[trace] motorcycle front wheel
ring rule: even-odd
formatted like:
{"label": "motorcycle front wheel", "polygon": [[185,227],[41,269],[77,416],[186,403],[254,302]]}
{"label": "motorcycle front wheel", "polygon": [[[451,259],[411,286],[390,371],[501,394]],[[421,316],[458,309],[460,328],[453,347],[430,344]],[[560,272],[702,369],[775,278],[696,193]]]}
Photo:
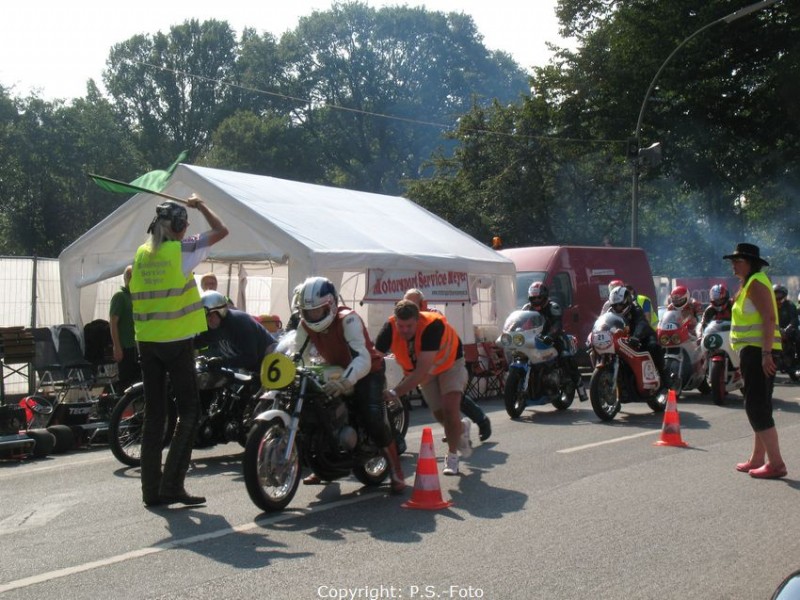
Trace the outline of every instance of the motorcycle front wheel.
{"label": "motorcycle front wheel", "polygon": [[504,387],[504,395],[505,407],[508,414],[512,419],[518,419],[526,407],[526,393],[523,388],[524,374],[520,369],[510,367]]}
{"label": "motorcycle front wheel", "polygon": [[709,376],[711,387],[711,393],[713,401],[717,405],[722,406],[726,404],[726,399],[725,364],[721,361],[713,361],[710,366]]}
{"label": "motorcycle front wheel", "polygon": [[391,402],[387,402],[387,411],[389,419],[394,429],[401,437],[405,437],[409,426],[409,408],[407,403],[408,402],[400,398],[396,398]]}
{"label": "motorcycle front wheel", "polygon": [[617,388],[613,370],[609,368],[601,368],[594,371],[591,378],[590,385],[590,401],[595,414],[603,421],[612,421],[621,408],[617,393]]}
{"label": "motorcycle front wheel", "polygon": [[559,391],[559,395],[552,400],[552,405],[559,410],[566,410],[572,405],[576,392],[575,385],[570,381],[563,385]]}
{"label": "motorcycle front wheel", "polygon": [[675,391],[676,398],[679,398],[683,389],[683,382],[680,370],[680,362],[677,360],[667,360],[666,369],[669,374],[671,379],[670,388]]}
{"label": "motorcycle front wheel", "polygon": [[[116,404],[110,415],[108,429],[109,445],[114,456],[123,464],[134,467],[140,466],[142,433],[145,410],[144,388],[140,386],[130,389]],[[177,419],[175,405],[170,401],[168,405],[163,442],[163,447],[167,446],[171,440],[176,426]]]}
{"label": "motorcycle front wheel", "polygon": [[353,468],[353,474],[357,480],[366,486],[374,487],[379,485],[387,478],[389,471],[389,464],[386,458],[381,455],[379,455],[369,460],[365,464],[357,466]]}
{"label": "motorcycle front wheel", "polygon": [[292,448],[287,461],[284,458],[289,438],[289,431],[280,419],[267,422],[259,421],[250,429],[245,447],[243,462],[243,475],[248,493],[253,503],[265,512],[274,512],[283,510],[290,502],[296,493],[300,479],[301,469],[296,443]]}

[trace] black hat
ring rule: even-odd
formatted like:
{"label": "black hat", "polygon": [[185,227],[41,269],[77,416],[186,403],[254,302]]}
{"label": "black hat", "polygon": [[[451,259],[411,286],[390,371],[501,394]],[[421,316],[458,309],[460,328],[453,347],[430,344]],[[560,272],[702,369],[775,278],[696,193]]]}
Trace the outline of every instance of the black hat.
{"label": "black hat", "polygon": [[735,251],[731,254],[723,256],[723,259],[727,259],[742,258],[754,261],[764,266],[770,266],[767,261],[760,257],[760,251],[759,247],[753,244],[745,243],[738,243],[736,246]]}

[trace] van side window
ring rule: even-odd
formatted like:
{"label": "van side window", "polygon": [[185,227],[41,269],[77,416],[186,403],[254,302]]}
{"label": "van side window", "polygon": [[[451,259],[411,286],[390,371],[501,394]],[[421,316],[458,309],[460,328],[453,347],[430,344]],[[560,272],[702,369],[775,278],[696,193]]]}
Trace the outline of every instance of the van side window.
{"label": "van side window", "polygon": [[558,303],[562,308],[572,306],[573,302],[573,291],[569,275],[567,272],[556,273],[552,280],[552,285],[550,289],[550,295],[551,299]]}

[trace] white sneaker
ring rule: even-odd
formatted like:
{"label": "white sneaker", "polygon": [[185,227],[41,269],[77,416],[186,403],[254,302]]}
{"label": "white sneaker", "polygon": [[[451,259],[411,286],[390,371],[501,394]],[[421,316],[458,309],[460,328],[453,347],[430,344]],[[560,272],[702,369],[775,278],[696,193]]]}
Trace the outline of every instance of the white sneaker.
{"label": "white sneaker", "polygon": [[462,458],[469,458],[472,453],[472,443],[470,437],[471,422],[468,418],[464,418],[461,420],[462,426],[462,434],[458,446],[458,450]]}
{"label": "white sneaker", "polygon": [[457,475],[459,472],[459,465],[458,467],[459,459],[457,453],[450,453],[448,452],[445,457],[444,464],[443,475]]}

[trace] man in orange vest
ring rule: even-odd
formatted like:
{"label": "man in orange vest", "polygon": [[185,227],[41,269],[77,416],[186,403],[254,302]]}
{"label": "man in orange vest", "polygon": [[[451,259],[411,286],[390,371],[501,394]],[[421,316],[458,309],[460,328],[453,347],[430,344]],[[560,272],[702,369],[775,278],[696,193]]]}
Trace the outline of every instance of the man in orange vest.
{"label": "man in orange vest", "polygon": [[375,346],[381,352],[394,354],[396,361],[402,368],[405,376],[399,384],[385,393],[394,396],[402,396],[420,386],[423,395],[434,416],[444,427],[449,450],[446,456],[443,475],[458,475],[459,452],[463,458],[468,458],[472,451],[468,437],[469,420],[460,421],[460,403],[468,378],[461,341],[455,330],[440,314],[422,311],[411,300],[402,300],[394,307],[394,312],[377,336]]}
{"label": "man in orange vest", "polygon": [[[479,427],[479,439],[484,442],[490,437],[492,432],[490,419],[478,404],[465,394],[462,394],[460,405],[460,411]],[[405,292],[403,299],[413,301],[421,311],[440,313],[436,308],[429,308],[422,291],[416,288],[412,288]],[[469,434],[468,423],[465,427],[465,431]]]}

